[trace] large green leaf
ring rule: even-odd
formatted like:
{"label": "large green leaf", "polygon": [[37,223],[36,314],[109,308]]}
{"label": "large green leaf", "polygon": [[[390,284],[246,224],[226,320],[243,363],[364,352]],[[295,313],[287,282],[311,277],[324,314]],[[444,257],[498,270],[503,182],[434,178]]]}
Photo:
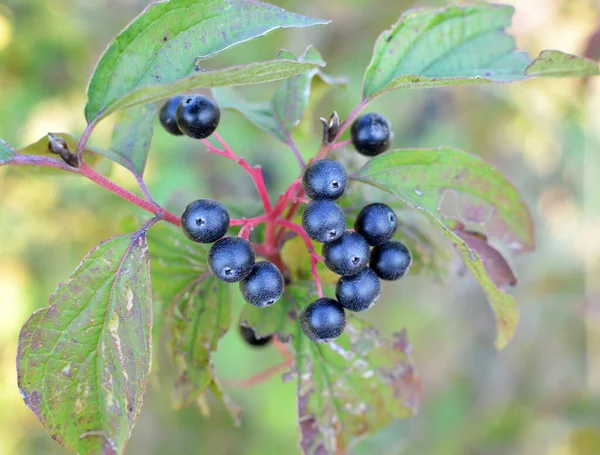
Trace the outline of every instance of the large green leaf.
{"label": "large green leaf", "polygon": [[179,94],[186,91],[201,88],[209,88],[253,84],[274,81],[284,79],[315,69],[318,65],[314,63],[282,60],[274,60],[210,71],[200,71],[171,83],[151,86],[145,86],[128,93],[108,106],[98,114],[97,121],[117,111],[139,105],[153,102]]}
{"label": "large green leaf", "polygon": [[5,163],[9,161],[16,153],[6,142],[0,139],[0,163]]}
{"label": "large green leaf", "polygon": [[597,73],[597,69],[592,71],[592,61],[559,53],[554,55],[542,53],[533,65],[533,70],[528,66],[533,63],[526,53],[516,51],[514,39],[504,31],[510,26],[514,8],[507,5],[481,3],[476,5],[452,6],[441,9],[419,9],[407,11],[393,27],[380,35],[375,45],[372,60],[365,73],[363,88],[363,99],[370,100],[390,90],[499,82],[511,82],[524,80],[539,75],[562,77],[567,76],[583,76]]}
{"label": "large green leaf", "polygon": [[71,451],[84,454],[121,454],[141,409],[150,371],[152,310],[149,265],[145,232],[120,236],[102,243],[91,251],[68,281],[62,284],[50,299],[50,306],[34,313],[21,330],[17,359],[18,380],[23,399],[52,437],[60,444]]}
{"label": "large green leaf", "polygon": [[318,51],[311,46],[305,52],[298,60],[291,52],[284,51],[280,52],[278,59],[303,61],[313,63],[319,66],[307,72],[289,78],[282,83],[276,91],[270,102],[248,102],[231,89],[225,88],[214,89],[214,94],[221,108],[226,108],[236,110],[257,126],[284,143],[288,142],[292,132],[300,122],[307,108],[311,92],[312,82],[316,75],[326,84],[333,86],[347,83],[344,78],[332,78],[322,73],[319,67],[324,67],[325,63]]}
{"label": "large green leaf", "polygon": [[592,60],[565,53],[555,50],[548,50],[542,52],[538,58],[527,68],[526,73],[531,76],[550,77],[571,77],[594,76],[600,75],[600,69],[597,62]]}
{"label": "large green leaf", "polygon": [[151,104],[136,106],[126,110],[121,115],[121,117],[114,127],[112,137],[110,149],[111,155],[104,153],[104,155],[113,160],[140,176],[143,175],[152,138],[156,117],[157,110],[155,106]]}
{"label": "large green leaf", "polygon": [[111,43],[100,60],[91,79],[88,90],[88,101],[85,111],[86,119],[91,122],[128,94],[142,87],[170,84],[194,72],[196,60],[210,57],[228,48],[264,35],[276,29],[294,27],[306,27],[329,22],[291,13],[275,6],[250,0],[172,0],[152,3]]}
{"label": "large green leaf", "polygon": [[[470,269],[485,291],[496,316],[497,326],[496,347],[503,348],[513,336],[518,319],[518,311],[515,299],[510,295],[498,289],[494,283],[497,273],[490,262],[493,258],[488,247],[476,252],[477,246],[488,244],[471,242],[471,248],[448,226],[456,224],[452,218],[465,214],[480,214],[483,208],[488,209],[486,219],[489,234],[515,249],[528,250],[534,248],[533,225],[526,206],[517,192],[497,170],[476,158],[461,151],[447,148],[433,150],[398,150],[386,153],[373,159],[354,176],[355,180],[370,184],[396,196],[405,204],[419,210],[454,244],[466,265]],[[448,190],[469,195],[466,203],[459,207],[459,213],[450,215],[440,213],[440,197]],[[480,259],[480,254],[485,255],[487,265]]]}
{"label": "large green leaf", "polygon": [[298,377],[297,399],[300,434],[300,446],[304,455],[345,453],[362,438],[375,433],[391,424],[393,420],[412,416],[419,406],[420,390],[420,381],[410,357],[410,347],[405,332],[395,333],[389,340],[380,336],[374,328],[356,318],[350,317],[344,334],[329,344],[314,343],[306,338],[299,329],[294,341],[296,352],[296,369]]}
{"label": "large green leaf", "polygon": [[[437,149],[416,149],[396,150],[385,153],[371,160],[355,174],[354,179],[368,182],[394,193],[414,206],[420,206],[442,218],[456,217],[486,225],[487,233],[515,251],[531,251],[535,245],[533,223],[527,205],[515,187],[496,169],[480,159],[461,150],[448,147],[441,147]],[[444,213],[444,202],[451,202],[456,213]]]}
{"label": "large green leaf", "polygon": [[230,298],[230,286],[218,280],[208,273],[201,276],[189,290],[181,294],[173,303],[168,314],[166,323],[170,337],[168,344],[170,353],[174,361],[176,377],[173,394],[175,407],[180,408],[192,404],[198,396],[204,393],[213,380],[213,373],[210,359],[211,353],[217,349],[219,340],[228,332],[232,318],[232,312]]}

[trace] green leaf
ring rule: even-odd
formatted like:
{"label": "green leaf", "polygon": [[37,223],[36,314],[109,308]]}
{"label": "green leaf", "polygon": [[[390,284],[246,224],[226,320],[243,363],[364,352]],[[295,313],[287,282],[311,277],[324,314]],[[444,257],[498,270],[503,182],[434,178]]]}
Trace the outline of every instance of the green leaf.
{"label": "green leaf", "polygon": [[[527,205],[514,186],[495,168],[478,158],[463,151],[447,147],[441,147],[437,149],[412,149],[390,151],[370,160],[353,178],[379,187],[400,197],[411,205],[423,207],[440,218],[458,218],[467,221],[485,224],[488,235],[516,251],[530,251],[535,247],[533,223]],[[450,207],[457,213],[444,213],[445,204],[459,207]]]}
{"label": "green leaf", "polygon": [[[172,0],[152,3],[125,29],[120,33],[101,58],[91,79],[88,90],[88,101],[85,111],[86,119],[90,122],[97,118],[107,115],[104,111],[114,111],[113,105],[139,88],[170,84],[193,73],[196,60],[210,57],[238,44],[246,42],[280,28],[305,27],[329,23],[328,22],[291,13],[272,5],[249,0]],[[254,75],[248,74],[246,79],[251,80]],[[187,88],[197,88],[202,85],[194,85]]]}
{"label": "green leaf", "polygon": [[375,44],[372,60],[365,74],[363,89],[363,99],[372,99],[387,91],[398,88],[413,88],[491,82],[504,82],[526,79],[525,70],[531,61],[526,54],[515,52],[514,39],[505,33],[504,29],[510,25],[514,7],[505,5],[477,4],[462,6],[452,6],[442,9],[420,9],[407,11],[391,29],[382,33]]}
{"label": "green leaf", "polygon": [[502,82],[516,82],[538,76],[575,77],[600,74],[596,62],[557,51],[544,51],[533,63],[526,53],[517,51],[514,39],[504,31],[511,25],[514,7],[506,5],[479,3],[474,5],[451,6],[441,9],[419,9],[407,11],[393,27],[380,35],[375,44],[372,60],[365,73],[363,88],[363,99],[371,100],[390,90]]}
{"label": "green leaf", "polygon": [[107,107],[98,114],[97,121],[117,111],[139,105],[158,101],[194,89],[253,84],[268,82],[284,79],[313,69],[319,65],[304,62],[280,60],[273,60],[245,65],[230,67],[224,69],[203,71],[167,84],[142,87],[127,94]]}
{"label": "green leaf", "polygon": [[232,319],[229,286],[219,282],[208,272],[206,258],[209,247],[189,241],[179,230],[166,225],[157,225],[149,232],[149,246],[152,268],[153,291],[157,306],[154,310],[162,316],[155,325],[154,332],[157,336],[160,329],[164,329],[167,336],[169,350],[175,366],[176,380],[173,393],[174,406],[178,408],[189,405],[196,399],[202,396],[209,388],[223,400],[228,408],[233,408],[226,397],[218,393],[214,387],[218,387],[210,363],[210,355],[217,347],[218,342],[228,330]]}
{"label": "green leaf", "polygon": [[0,164],[2,164],[10,161],[11,159],[16,153],[6,142],[0,139]]}
{"label": "green leaf", "polygon": [[541,53],[539,57],[530,64],[525,73],[530,76],[551,77],[574,77],[595,76],[600,75],[600,70],[597,62],[589,59],[565,53],[555,50],[546,50]]}
{"label": "green leaf", "polygon": [[324,67],[325,63],[318,51],[311,46],[305,52],[298,60],[291,52],[283,51],[279,53],[278,59],[295,60],[313,63],[318,66],[304,73],[286,79],[276,91],[271,101],[267,102],[248,102],[231,89],[225,88],[220,88],[213,91],[216,99],[221,108],[226,108],[236,110],[258,127],[284,143],[288,142],[293,131],[300,122],[307,108],[311,92],[312,82],[316,75],[326,84],[333,86],[347,83],[346,79],[329,77],[321,72],[320,67]]}
{"label": "green leaf", "polygon": [[[483,263],[478,253],[453,232],[447,225],[456,223],[446,214],[440,213],[441,199],[447,190],[457,195],[462,193],[469,196],[457,215],[481,216],[484,211],[489,234],[514,249],[529,250],[534,248],[533,226],[527,207],[514,187],[508,183],[500,173],[491,166],[464,152],[446,147],[434,150],[396,150],[372,159],[353,178],[358,181],[370,184],[396,196],[405,204],[418,210],[454,244],[466,265],[476,277],[486,293],[496,317],[497,325],[496,345],[499,349],[505,346],[514,334],[519,316],[515,299],[497,288],[490,274],[495,276],[494,271]],[[481,251],[488,261],[492,256],[487,248]],[[445,224],[443,218],[448,218]]]}
{"label": "green leaf", "polygon": [[156,121],[157,108],[152,103],[131,108],[123,112],[120,119],[114,126],[112,137],[110,149],[111,155],[104,153],[104,155],[140,176],[142,176],[144,171]]}
{"label": "green leaf", "polygon": [[361,438],[375,433],[391,424],[393,420],[412,416],[419,406],[420,382],[410,356],[410,346],[404,331],[393,335],[389,340],[380,336],[374,328],[351,316],[344,334],[333,342],[327,344],[310,342],[299,329],[294,339],[296,352],[298,415],[301,437],[300,444],[303,454],[347,453]]}
{"label": "green leaf", "polygon": [[175,408],[180,408],[192,404],[210,385],[214,378],[210,359],[211,353],[217,349],[219,340],[228,332],[232,318],[232,312],[230,298],[230,286],[218,280],[207,272],[196,279],[193,285],[173,302],[167,318],[167,324],[170,334],[169,349],[175,365],[176,378],[173,395]]}
{"label": "green leaf", "polygon": [[146,389],[151,366],[151,333],[152,315],[151,288],[145,231],[139,233],[120,236],[100,244],[91,251],[68,281],[62,284],[50,299],[50,306],[34,313],[21,330],[17,359],[18,381],[23,399],[52,437],[60,444],[73,452],[89,454],[121,454],[141,409],[143,395]]}

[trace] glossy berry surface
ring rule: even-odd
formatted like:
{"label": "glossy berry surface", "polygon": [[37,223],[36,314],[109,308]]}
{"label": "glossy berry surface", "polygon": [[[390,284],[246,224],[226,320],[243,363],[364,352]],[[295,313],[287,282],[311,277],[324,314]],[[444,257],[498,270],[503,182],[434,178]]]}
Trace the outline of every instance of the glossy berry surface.
{"label": "glossy berry surface", "polygon": [[240,333],[245,342],[250,345],[256,347],[261,347],[266,345],[270,343],[272,339],[272,335],[264,337],[257,337],[257,336],[252,328],[243,326],[240,325]]}
{"label": "glossy berry surface", "polygon": [[218,202],[208,199],[199,199],[189,204],[186,208],[181,217],[181,228],[184,234],[191,240],[200,243],[212,243],[218,240],[224,236],[229,228],[230,222],[230,218],[226,209]]}
{"label": "glossy berry surface", "polygon": [[204,139],[211,135],[216,129],[220,120],[220,109],[214,101],[208,98],[198,95],[192,95],[184,98],[177,107],[176,115],[177,125],[182,133],[194,139]]}
{"label": "glossy berry surface", "polygon": [[381,203],[374,203],[364,207],[357,216],[355,223],[355,231],[362,235],[371,246],[375,246],[380,245],[392,239],[397,230],[397,219],[393,210],[385,204]]}
{"label": "glossy berry surface", "polygon": [[159,120],[163,128],[169,133],[176,136],[181,136],[183,134],[177,125],[176,116],[176,111],[179,104],[185,97],[182,95],[171,98],[162,107],[159,113]]}
{"label": "glossy berry surface", "polygon": [[344,331],[346,324],[346,318],[344,308],[336,300],[329,298],[321,298],[307,305],[300,315],[300,321],[301,327],[306,336],[312,341],[321,342],[332,340],[340,336]]}
{"label": "glossy berry surface", "polygon": [[248,276],[255,264],[255,253],[250,243],[244,239],[237,237],[224,237],[213,245],[209,251],[208,256],[208,266],[211,273],[220,280],[231,283],[240,281]]}
{"label": "glossy berry surface", "polygon": [[351,137],[353,145],[358,152],[364,155],[372,157],[381,154],[389,148],[392,137],[392,131],[389,123],[385,117],[377,113],[368,113],[361,116],[355,120],[351,128]]}
{"label": "glossy berry surface", "polygon": [[243,298],[249,303],[259,308],[267,307],[272,305],[282,296],[284,288],[284,282],[282,274],[274,264],[266,261],[261,261],[256,263],[249,275],[241,281],[239,286]]}
{"label": "glossy berry surface", "polygon": [[347,276],[355,275],[365,268],[369,260],[370,250],[368,243],[361,235],[355,232],[347,231],[338,239],[324,245],[322,251],[325,264],[331,270],[338,275]]}
{"label": "glossy berry surface", "polygon": [[312,199],[319,198],[336,199],[342,196],[346,188],[348,180],[347,173],[343,165],[337,161],[329,160],[318,160],[307,166],[303,174],[302,181],[303,188],[307,196]]}
{"label": "glossy berry surface", "polygon": [[396,241],[391,241],[374,248],[371,254],[370,266],[381,279],[391,281],[396,280],[402,277],[409,271],[412,261],[411,253],[407,247],[402,242]]}
{"label": "glossy berry surface", "polygon": [[340,304],[346,309],[355,312],[361,312],[371,308],[376,301],[380,297],[381,291],[380,280],[374,271],[367,267],[354,276],[344,276],[340,278],[336,286],[336,297]]}
{"label": "glossy berry surface", "polygon": [[346,227],[346,219],[343,211],[336,202],[330,199],[314,199],[306,205],[302,218],[302,225],[308,236],[313,240],[320,243],[324,243],[331,242],[341,237]]}

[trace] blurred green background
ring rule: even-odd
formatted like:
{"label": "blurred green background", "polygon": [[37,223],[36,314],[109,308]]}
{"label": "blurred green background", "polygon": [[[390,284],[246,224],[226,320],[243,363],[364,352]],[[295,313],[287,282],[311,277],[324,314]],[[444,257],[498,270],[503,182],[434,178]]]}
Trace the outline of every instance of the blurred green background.
{"label": "blurred green background", "polygon": [[[536,80],[514,85],[396,92],[374,102],[370,109],[384,113],[394,123],[396,147],[451,145],[470,151],[496,164],[523,193],[536,220],[538,247],[536,253],[512,259],[521,280],[515,292],[521,307],[521,319],[515,339],[502,353],[493,349],[493,317],[477,283],[454,264],[443,284],[416,275],[386,286],[383,300],[367,315],[384,333],[407,327],[423,382],[422,407],[418,416],[396,424],[358,446],[355,454],[484,455],[507,454],[600,455],[600,197],[599,179],[600,81]],[[16,383],[15,356],[19,330],[32,311],[47,305],[48,295],[70,275],[86,252],[99,242],[118,233],[124,220],[138,210],[77,176],[58,175],[29,168],[0,168],[0,454],[61,454],[66,453],[50,439],[20,398]],[[141,0],[3,0],[0,4],[0,137],[19,148],[51,132],[82,133],[86,82],[99,56],[112,37],[150,2]],[[127,454],[297,454],[294,384],[274,379],[249,390],[228,391],[244,410],[242,428],[235,428],[227,414],[216,405],[207,420],[195,409],[171,412],[167,387],[155,383],[146,396],[144,408],[127,449]],[[281,47],[299,53],[313,43],[328,62],[328,73],[350,77],[349,87],[332,92],[312,108],[295,137],[305,156],[313,155],[320,141],[319,116],[328,116],[335,108],[343,118],[359,101],[362,76],[375,38],[409,7],[441,5],[440,1],[373,0],[274,1],[292,11],[334,21],[327,27],[282,31],[227,52],[214,61],[216,66],[271,59]],[[252,184],[234,164],[206,154],[192,140],[172,138],[157,128],[147,170],[147,181],[155,198],[177,212],[197,196],[251,202]],[[581,55],[599,24],[600,6],[595,0],[518,0],[513,29],[519,47],[535,55],[542,49],[555,48]],[[224,112],[219,131],[240,155],[264,166],[274,195],[297,176],[297,165],[288,150],[253,127],[234,112]],[[280,361],[275,349],[254,351],[244,345],[235,329],[222,342],[214,363],[222,378],[243,378]],[[136,185],[124,170],[103,161],[100,170],[129,189]],[[111,118],[98,127],[90,143],[105,147],[110,141]],[[268,97],[274,86],[264,85],[249,91],[257,99]]]}

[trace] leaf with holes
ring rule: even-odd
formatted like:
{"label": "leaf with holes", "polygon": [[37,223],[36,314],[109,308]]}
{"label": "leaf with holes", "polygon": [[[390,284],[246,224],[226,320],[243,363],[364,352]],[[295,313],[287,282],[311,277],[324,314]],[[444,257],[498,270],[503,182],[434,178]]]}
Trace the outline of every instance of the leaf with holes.
{"label": "leaf with holes", "polygon": [[548,50],[542,52],[538,58],[532,62],[526,70],[527,75],[531,76],[550,77],[574,77],[595,76],[600,75],[600,69],[597,62],[592,60],[565,53],[555,50]]}
{"label": "leaf with holes", "polygon": [[317,76],[326,84],[333,86],[348,83],[344,78],[333,78],[323,74],[319,67],[325,66],[325,62],[316,49],[310,46],[298,60],[291,52],[284,51],[280,52],[278,59],[295,60],[309,62],[318,65],[313,69],[285,80],[276,91],[271,101],[267,102],[248,102],[230,88],[221,88],[213,90],[215,97],[221,108],[237,110],[251,122],[264,131],[270,134],[282,142],[287,143],[293,131],[300,122],[308,105],[313,79]]}
{"label": "leaf with holes", "polygon": [[213,380],[213,373],[210,359],[211,353],[217,349],[219,341],[229,330],[232,318],[230,287],[225,283],[218,280],[207,272],[196,279],[189,289],[181,293],[174,301],[168,311],[165,323],[169,330],[170,338],[168,344],[169,350],[174,363],[176,376],[173,394],[175,408],[180,408],[192,404],[197,397],[204,393]]}
{"label": "leaf with holes", "polygon": [[485,224],[488,236],[493,237],[503,244],[515,251],[529,251],[534,249],[535,245],[533,223],[528,207],[516,188],[496,169],[480,159],[461,150],[448,147],[441,147],[437,149],[411,149],[390,151],[370,160],[353,178],[374,185],[399,196],[414,206],[423,207],[441,219],[458,219],[466,223]]}
{"label": "leaf with holes", "polygon": [[110,154],[102,153],[108,158],[118,163],[135,174],[141,176],[143,175],[150,147],[156,119],[157,108],[151,104],[147,104],[134,107],[123,111],[119,120],[114,126],[111,143],[109,150]]}
{"label": "leaf with holes", "polygon": [[60,444],[73,452],[89,454],[121,454],[141,409],[150,371],[152,310],[149,265],[145,233],[142,229],[139,233],[120,236],[100,244],[91,251],[68,281],[62,284],[50,299],[50,306],[34,313],[21,330],[17,358],[18,382],[25,403],[33,411],[50,435]]}
{"label": "leaf with holes", "polygon": [[[353,178],[381,189],[398,197],[404,204],[417,209],[454,244],[466,265],[476,277],[486,293],[496,316],[497,326],[496,346],[503,348],[513,336],[518,319],[518,312],[515,299],[497,288],[489,273],[494,274],[496,269],[492,267],[489,261],[502,255],[491,257],[488,246],[477,251],[473,249],[483,245],[472,241],[469,245],[452,231],[449,226],[455,227],[457,218],[466,218],[487,225],[487,234],[515,250],[531,250],[534,246],[533,224],[527,207],[517,191],[499,172],[486,163],[462,151],[448,148],[431,150],[398,150],[389,152],[372,159]],[[469,196],[456,213],[441,213],[441,200],[448,190]],[[482,254],[488,263],[483,263],[478,253]]]}
{"label": "leaf with holes", "polygon": [[420,391],[420,380],[411,359],[411,349],[404,331],[393,335],[389,340],[381,337],[373,327],[351,316],[344,334],[329,344],[310,342],[299,330],[293,341],[297,352],[296,367],[298,379],[297,400],[301,450],[305,454],[347,453],[359,440],[388,426],[396,419],[409,417],[415,413],[419,405]]}
{"label": "leaf with holes", "polygon": [[407,11],[393,27],[380,35],[376,42],[371,62],[365,73],[363,87],[363,99],[371,100],[390,90],[501,82],[513,82],[525,80],[537,76],[576,77],[599,73],[596,65],[589,60],[552,51],[544,51],[533,64],[527,53],[516,51],[514,38],[506,33],[505,29],[511,25],[514,7],[506,5],[481,3],[473,5],[453,6],[441,9],[417,9]]}
{"label": "leaf with holes", "polygon": [[[85,110],[86,119],[91,122],[114,110],[117,102],[138,89],[173,83],[194,73],[197,60],[213,56],[231,47],[251,40],[281,28],[306,27],[323,24],[328,22],[291,13],[275,6],[250,0],[209,0],[200,2],[196,0],[172,0],[152,3],[110,44],[96,67],[88,88],[88,100]],[[252,81],[253,75],[247,74],[248,80]],[[202,86],[196,85],[179,91]]]}
{"label": "leaf with holes", "polygon": [[0,164],[8,163],[11,159],[16,153],[6,142],[0,139]]}

